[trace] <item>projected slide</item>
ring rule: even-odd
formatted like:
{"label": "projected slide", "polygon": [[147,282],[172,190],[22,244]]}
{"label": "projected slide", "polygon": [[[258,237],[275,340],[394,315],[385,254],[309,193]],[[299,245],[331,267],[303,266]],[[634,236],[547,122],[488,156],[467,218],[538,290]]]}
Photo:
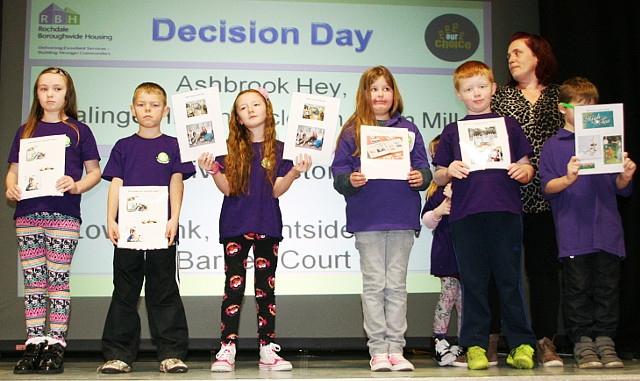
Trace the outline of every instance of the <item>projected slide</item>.
{"label": "projected slide", "polygon": [[[170,104],[172,94],[215,86],[219,89],[226,134],[230,106],[240,90],[263,87],[270,92],[280,140],[285,139],[291,94],[298,92],[340,98],[340,127],[354,111],[357,86],[361,73],[371,66],[386,65],[394,74],[404,101],[404,115],[415,122],[427,143],[443,130],[445,125],[464,116],[464,108],[454,95],[451,73],[460,63],[472,59],[490,63],[490,2],[426,1],[363,4],[346,1],[291,2],[226,0],[181,2],[169,0],[114,1],[110,0],[31,0],[28,7],[23,116],[26,121],[34,81],[39,72],[48,66],[61,66],[72,74],[77,90],[81,120],[90,126],[98,141],[103,167],[116,140],[136,133],[137,124],[129,110],[134,88],[143,81],[157,82],[165,88],[171,109],[186,106]],[[280,200],[285,224],[279,257],[278,295],[360,294],[361,288],[359,257],[351,234],[345,230],[345,201],[333,188],[329,166],[317,165],[301,176]],[[198,170],[195,178],[186,180],[179,241],[182,295],[222,295],[224,268],[222,247],[218,241],[218,219],[223,197],[207,174]],[[81,239],[72,264],[72,296],[109,296],[112,290],[111,273],[113,247],[106,235],[106,203],[108,182],[104,181],[83,196]],[[440,282],[428,274],[431,231],[424,227],[416,239],[409,266],[408,292],[439,292]],[[177,135],[171,112],[161,127],[166,134]]]}

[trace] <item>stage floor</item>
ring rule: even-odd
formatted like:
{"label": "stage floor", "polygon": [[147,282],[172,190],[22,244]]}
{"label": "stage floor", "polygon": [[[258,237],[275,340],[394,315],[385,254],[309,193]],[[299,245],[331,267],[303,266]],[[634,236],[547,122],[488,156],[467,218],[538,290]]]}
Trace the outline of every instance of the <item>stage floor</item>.
{"label": "stage floor", "polygon": [[0,359],[0,380],[157,380],[215,380],[219,379],[246,380],[280,379],[299,380],[346,380],[351,381],[377,379],[416,379],[443,380],[448,381],[481,378],[485,380],[543,380],[547,381],[574,380],[640,380],[640,360],[625,360],[625,367],[621,369],[606,369],[584,370],[574,368],[571,357],[564,357],[565,366],[561,368],[549,368],[537,367],[531,370],[520,370],[509,367],[505,362],[506,354],[500,354],[499,365],[483,371],[471,371],[464,368],[446,367],[438,367],[429,354],[407,355],[417,369],[412,372],[370,372],[367,353],[341,353],[323,352],[311,354],[302,351],[298,353],[282,353],[284,357],[293,363],[294,369],[289,372],[271,372],[258,370],[258,356],[250,353],[241,353],[237,356],[236,371],[228,373],[210,373],[210,360],[204,356],[192,356],[186,362],[190,369],[187,374],[166,374],[158,372],[158,363],[149,355],[134,364],[132,372],[127,374],[107,375],[97,373],[96,369],[101,363],[99,356],[86,356],[70,355],[65,362],[65,372],[59,375],[14,375],[12,371],[16,358],[4,356]]}

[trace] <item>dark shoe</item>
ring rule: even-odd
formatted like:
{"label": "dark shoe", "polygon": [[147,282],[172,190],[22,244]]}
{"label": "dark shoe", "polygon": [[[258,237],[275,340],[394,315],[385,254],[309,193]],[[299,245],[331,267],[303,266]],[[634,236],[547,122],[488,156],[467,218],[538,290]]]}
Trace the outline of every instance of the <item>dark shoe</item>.
{"label": "dark shoe", "polygon": [[46,346],[44,350],[38,371],[38,373],[43,374],[56,374],[63,373],[64,369],[63,362],[64,348],[61,344],[57,343]]}
{"label": "dark shoe", "polygon": [[451,346],[446,339],[439,339],[433,336],[432,341],[432,347],[433,359],[437,362],[439,366],[447,366],[456,360],[457,354],[451,351]]}
{"label": "dark shoe", "polygon": [[13,372],[15,374],[31,374],[38,373],[39,365],[43,351],[47,344],[46,341],[38,344],[28,344],[24,353],[22,357],[15,366]]}

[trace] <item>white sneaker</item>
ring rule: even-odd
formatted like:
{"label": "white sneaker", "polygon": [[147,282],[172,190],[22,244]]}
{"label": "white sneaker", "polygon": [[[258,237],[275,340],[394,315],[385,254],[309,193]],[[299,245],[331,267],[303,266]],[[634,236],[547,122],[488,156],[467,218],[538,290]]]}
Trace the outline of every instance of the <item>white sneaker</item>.
{"label": "white sneaker", "polygon": [[166,373],[184,373],[188,372],[188,368],[186,364],[180,359],[176,358],[169,358],[161,361],[159,368],[160,371]]}
{"label": "white sneaker", "polygon": [[222,343],[221,349],[219,351],[216,355],[216,361],[212,363],[211,368],[211,372],[229,372],[234,371],[235,367],[235,362],[236,348],[235,344],[231,342],[227,344]]}
{"label": "white sneaker", "polygon": [[97,372],[105,374],[110,374],[127,373],[131,372],[131,368],[128,364],[123,361],[113,359],[115,360],[110,360],[106,362],[97,368]]}
{"label": "white sneaker", "polygon": [[287,371],[292,370],[292,364],[279,356],[276,352],[280,351],[280,346],[274,343],[269,344],[260,346],[260,356],[259,369],[262,370],[283,371]]}

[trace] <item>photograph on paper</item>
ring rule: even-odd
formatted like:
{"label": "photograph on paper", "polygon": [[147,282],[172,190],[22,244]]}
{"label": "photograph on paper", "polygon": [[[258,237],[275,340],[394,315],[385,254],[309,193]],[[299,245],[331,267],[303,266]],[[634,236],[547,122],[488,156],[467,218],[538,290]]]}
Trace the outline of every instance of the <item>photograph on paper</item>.
{"label": "photograph on paper", "polygon": [[511,164],[511,160],[508,135],[506,129],[504,118],[494,118],[471,120],[464,120],[458,121],[458,128],[462,161],[470,166],[470,171],[489,169],[505,169]]}
{"label": "photograph on paper", "polygon": [[623,171],[624,135],[623,104],[601,104],[581,106],[575,106],[574,111],[575,154],[580,158],[580,174],[617,173]]}
{"label": "photograph on paper", "polygon": [[302,148],[316,150],[322,150],[323,143],[324,139],[325,129],[318,127],[313,127],[305,125],[299,125],[296,136],[296,148]]}
{"label": "photograph on paper", "polygon": [[123,248],[141,250],[163,249],[168,247],[168,240],[165,236],[168,213],[168,188],[163,186],[124,186],[119,188],[118,228],[119,232],[118,248]]}
{"label": "photograph on paper", "polygon": [[179,145],[182,162],[195,161],[203,152],[210,152],[216,156],[227,154],[226,137],[226,129],[224,125],[221,108],[218,87],[212,87],[172,95],[173,113],[176,125],[176,135]]}
{"label": "photograph on paper", "polygon": [[56,181],[63,177],[65,172],[65,148],[69,140],[66,135],[54,135],[35,138],[21,139],[19,153],[18,185],[23,191],[20,199],[26,199],[45,196],[62,196],[64,193],[55,188]]}
{"label": "photograph on paper", "polygon": [[331,165],[332,156],[335,146],[336,131],[339,126],[339,117],[340,99],[332,97],[299,93],[293,93],[291,97],[290,110],[287,124],[283,159],[294,160],[298,154],[307,154],[311,156],[314,165]]}
{"label": "photograph on paper", "polygon": [[367,126],[361,126],[361,172],[365,175],[367,179],[379,179],[406,180],[407,176],[410,171],[410,134],[406,128]]}

